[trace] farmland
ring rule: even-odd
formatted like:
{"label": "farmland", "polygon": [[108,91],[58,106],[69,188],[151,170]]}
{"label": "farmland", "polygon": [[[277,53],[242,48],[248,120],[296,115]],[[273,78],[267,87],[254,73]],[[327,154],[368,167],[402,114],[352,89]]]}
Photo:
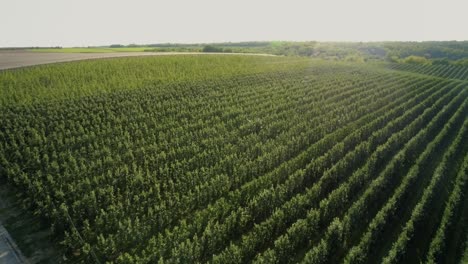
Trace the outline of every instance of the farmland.
{"label": "farmland", "polygon": [[[0,50],[0,70],[45,64],[74,61],[95,59],[99,59],[121,57],[152,56],[157,56],[175,55],[200,54],[202,53],[188,52],[135,52],[137,51],[127,52],[122,51],[116,52],[110,51],[106,52],[102,52],[99,49],[92,52],[81,52],[75,49],[65,49],[67,52],[55,52],[51,53],[47,52],[47,49],[40,49],[40,51],[30,51],[23,49],[17,50]],[[267,56],[272,56],[267,54],[252,54],[250,55]],[[233,53],[229,53],[229,55],[237,55]]]}
{"label": "farmland", "polygon": [[48,48],[32,49],[28,49],[28,51],[36,52],[55,53],[103,53],[124,52],[143,52],[151,48],[147,47],[128,47],[116,48],[104,47],[100,48],[96,47],[97,48]]}
{"label": "farmland", "polygon": [[144,52],[119,52],[114,53],[110,52],[106,53],[65,53],[67,52],[59,53],[31,52],[26,50],[10,51],[0,51],[0,70],[6,69],[17,68],[28,66],[43,64],[72,61],[88,59],[108,58],[113,57],[138,56],[145,56],[156,55],[156,53]]}
{"label": "farmland", "polygon": [[15,190],[24,208],[47,222],[68,261],[88,263],[420,263],[457,263],[467,258],[468,216],[468,67],[449,65],[411,65],[379,62],[359,63],[295,57],[271,57],[228,55],[172,55],[174,56],[117,58],[45,65],[0,71],[0,178]]}

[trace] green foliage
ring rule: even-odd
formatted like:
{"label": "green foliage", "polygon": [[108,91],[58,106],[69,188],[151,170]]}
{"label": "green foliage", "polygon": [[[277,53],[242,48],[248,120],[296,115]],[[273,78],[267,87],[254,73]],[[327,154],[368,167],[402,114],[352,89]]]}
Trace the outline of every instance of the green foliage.
{"label": "green foliage", "polygon": [[466,186],[467,182],[468,168],[468,155],[464,161],[463,165],[456,179],[455,186],[451,194],[444,211],[443,217],[439,226],[436,233],[433,238],[430,245],[427,256],[427,263],[439,263],[443,261],[444,252],[446,251],[447,247],[447,237],[450,236],[450,232],[453,232],[457,217],[460,213],[462,204],[462,199],[467,195],[461,190]]}
{"label": "green foliage", "polygon": [[344,60],[348,62],[354,62],[361,63],[365,62],[364,58],[362,56],[356,55],[350,55],[346,56]]}
{"label": "green foliage", "polygon": [[427,59],[423,57],[412,55],[402,59],[403,64],[404,63],[417,64],[430,64],[430,61]]}
{"label": "green foliage", "polygon": [[290,67],[301,67],[307,63],[304,59],[291,65],[284,58],[243,56],[234,55],[218,56],[177,55],[173,56],[126,58],[116,58],[108,60],[94,60],[46,65],[37,66],[32,68],[8,70],[0,72],[0,106],[5,105],[27,104],[52,100],[68,99],[133,89],[154,87],[166,84],[228,78],[232,76],[278,70]]}
{"label": "green foliage", "polygon": [[468,81],[468,67],[459,65],[448,65],[443,62],[433,63],[432,65],[424,64],[414,64],[416,63],[410,64],[411,63],[406,64],[398,63],[390,64],[389,68],[402,71],[412,72],[425,75],[450,79],[454,79]]}
{"label": "green foliage", "polygon": [[435,59],[430,62],[434,65],[449,65],[450,63],[450,62],[447,58],[443,58],[441,59]]}
{"label": "green foliage", "polygon": [[45,48],[30,48],[29,50],[37,52],[82,52],[86,53],[97,52],[126,52],[139,51],[162,52],[223,52],[246,53],[262,53],[289,56],[294,56],[313,57],[332,60],[344,60],[352,58],[361,58],[365,61],[380,61],[399,62],[401,58],[405,58],[411,56],[423,57],[436,62],[447,61],[451,64],[462,65],[466,65],[465,61],[468,56],[468,41],[438,41],[416,42],[329,42],[304,41],[302,42],[280,41],[272,41],[270,42],[232,42],[200,44],[183,44],[173,43],[151,44],[142,45],[132,44],[125,46],[117,44],[100,47],[76,48],[63,48],[59,47]]}
{"label": "green foliage", "polygon": [[215,46],[209,45],[207,45],[203,47],[202,52],[223,52],[223,49]]}
{"label": "green foliage", "polygon": [[454,65],[456,65],[468,67],[468,58],[463,58],[465,59],[460,59],[453,62]]}
{"label": "green foliage", "polygon": [[[333,55],[348,61],[342,62],[286,57],[269,57],[226,55],[125,58],[57,64],[1,72],[0,141],[0,175],[21,193],[25,203],[52,224],[57,237],[67,249],[67,258],[85,262],[132,263],[353,263],[410,261],[412,254],[421,259],[436,259],[444,254],[444,242],[452,238],[456,227],[468,228],[465,223],[454,225],[464,215],[454,213],[456,208],[462,208],[461,198],[466,169],[460,165],[468,153],[467,140],[468,91],[466,81],[436,78],[423,74],[407,74],[412,69],[441,69],[452,77],[464,70],[451,65],[417,65],[396,63],[390,65],[362,63],[367,57],[345,51]],[[316,43],[302,51],[301,46],[278,42],[269,47],[288,50],[294,56],[326,48]],[[427,226],[431,239],[420,240]],[[437,203],[436,197],[449,201],[446,206]]]}

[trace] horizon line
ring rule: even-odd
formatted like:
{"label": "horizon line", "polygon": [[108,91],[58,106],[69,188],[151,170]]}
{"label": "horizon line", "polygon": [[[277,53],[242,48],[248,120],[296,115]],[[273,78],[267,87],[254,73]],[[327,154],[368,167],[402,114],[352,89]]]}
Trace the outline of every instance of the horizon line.
{"label": "horizon line", "polygon": [[72,46],[58,45],[50,45],[44,46],[40,45],[16,46],[0,46],[0,49],[4,49],[13,48],[17,49],[40,48],[88,48],[105,47],[109,47],[113,45],[131,46],[135,46],[144,47],[152,45],[198,45],[221,44],[253,43],[269,43],[280,42],[303,43],[312,42],[319,43],[347,43],[351,44],[368,43],[393,43],[397,42],[406,43],[419,43],[442,42],[468,42],[468,39],[462,40],[457,40],[454,39],[450,40],[365,40],[361,41],[355,40],[256,40],[234,41],[226,41],[204,42],[165,42],[143,43],[142,44],[136,43],[115,43],[107,44],[85,45],[76,45]]}

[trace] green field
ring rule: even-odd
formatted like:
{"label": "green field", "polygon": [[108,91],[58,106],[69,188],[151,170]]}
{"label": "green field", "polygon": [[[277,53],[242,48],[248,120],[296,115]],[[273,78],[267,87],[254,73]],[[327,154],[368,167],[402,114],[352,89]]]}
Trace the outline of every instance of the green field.
{"label": "green field", "polygon": [[173,56],[134,58],[117,58],[110,60],[80,61],[76,62],[45,65],[31,69],[23,68],[0,72],[0,82],[1,86],[0,105],[19,105],[44,102],[54,100],[69,99],[128,90],[157,87],[161,84],[167,85],[181,83],[200,82],[275,71],[307,66],[312,62],[304,58],[285,59],[274,57],[242,56],[232,55],[211,55],[200,58],[196,55],[179,55]]}
{"label": "green field", "polygon": [[176,56],[118,58],[46,65],[0,72],[0,178],[14,190],[25,209],[43,220],[52,229],[55,243],[68,262],[99,263],[460,263],[468,256],[468,117],[468,66],[407,66],[383,62],[358,63],[295,57],[270,57],[227,55],[197,56]]}

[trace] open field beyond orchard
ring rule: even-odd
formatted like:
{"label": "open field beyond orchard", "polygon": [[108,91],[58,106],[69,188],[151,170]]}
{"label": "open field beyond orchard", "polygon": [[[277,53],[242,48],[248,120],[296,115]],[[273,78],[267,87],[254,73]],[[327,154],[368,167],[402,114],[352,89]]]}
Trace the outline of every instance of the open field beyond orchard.
{"label": "open field beyond orchard", "polygon": [[[142,52],[144,50],[127,48],[111,49],[91,49],[89,48],[75,49],[69,48],[71,49],[50,49],[28,50],[6,50],[0,51],[0,70],[45,64],[92,59],[97,59],[121,57],[149,56],[174,55],[215,55],[212,53],[188,52]],[[248,54],[250,55],[271,56],[267,54]],[[225,55],[235,55],[237,54],[229,53]]]}

